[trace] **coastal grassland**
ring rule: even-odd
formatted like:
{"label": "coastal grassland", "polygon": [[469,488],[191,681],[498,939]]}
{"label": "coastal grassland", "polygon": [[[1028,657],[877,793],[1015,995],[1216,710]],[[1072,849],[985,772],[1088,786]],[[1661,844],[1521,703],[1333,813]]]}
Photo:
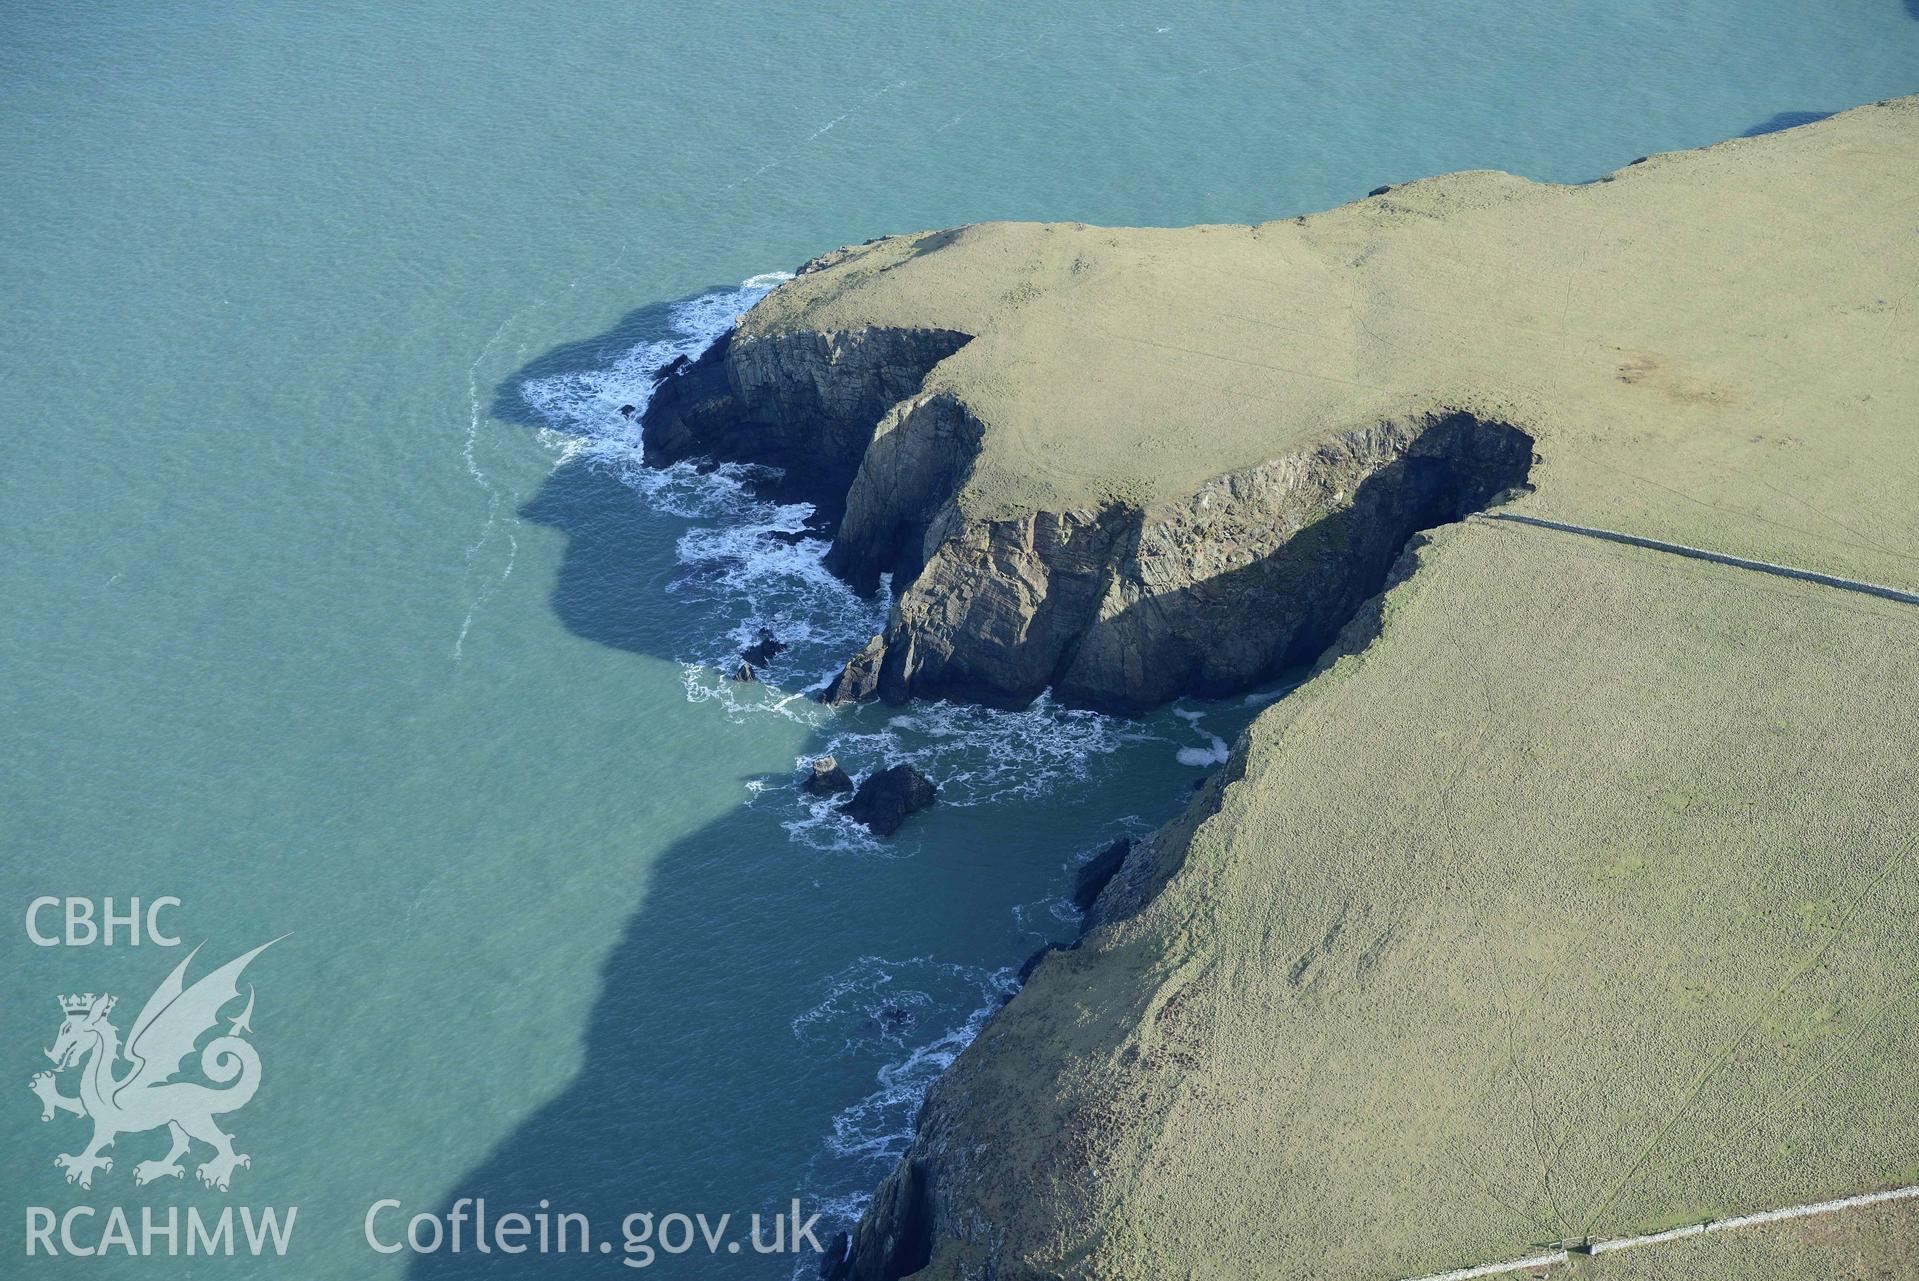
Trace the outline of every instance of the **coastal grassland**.
{"label": "coastal grassland", "polygon": [[[1539,529],[1475,521],[1440,529],[1402,563],[1400,581],[1348,630],[1335,660],[1253,723],[1211,791],[1155,842],[1157,891],[1137,914],[1101,925],[1076,952],[1053,954],[934,1092],[917,1150],[936,1166],[939,1232],[929,1276],[959,1276],[990,1256],[1005,1275],[1392,1278],[1519,1256],[1556,1239],[1615,1236],[1870,1189],[1918,1177],[1919,819],[1910,675],[1919,668],[1919,610],[1880,599]],[[1767,1276],[1732,1244],[1712,1243],[1723,1276]]]}
{"label": "coastal grassland", "polygon": [[1212,479],[1337,435],[1428,412],[1454,410],[1521,427],[1538,441],[1537,491],[1516,510],[1911,588],[1919,585],[1919,470],[1912,463],[1919,377],[1919,98],[1860,108],[1802,128],[1649,159],[1580,186],[1540,184],[1499,172],[1465,172],[1414,182],[1328,212],[1263,224],[1160,229],[996,223],[884,239],[833,254],[758,305],[740,327],[744,343],[783,333],[884,328],[958,331],[974,337],[931,372],[925,389],[950,395],[984,431],[957,502],[975,521],[1115,503],[1140,508],[1184,499]]}

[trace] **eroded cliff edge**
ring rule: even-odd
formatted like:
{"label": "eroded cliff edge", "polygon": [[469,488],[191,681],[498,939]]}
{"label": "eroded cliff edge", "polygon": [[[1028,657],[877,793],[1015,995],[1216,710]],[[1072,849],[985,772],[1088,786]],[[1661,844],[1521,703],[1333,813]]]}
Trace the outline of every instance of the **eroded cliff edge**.
{"label": "eroded cliff edge", "polygon": [[[1898,477],[1847,475],[1884,429],[1886,402],[1857,391],[1885,378],[1886,328],[1911,316],[1902,223],[1859,214],[1903,181],[1894,162],[1910,150],[1912,103],[1901,99],[1786,133],[1648,159],[1586,186],[1552,186],[1485,171],[1419,181],[1325,214],[1255,226],[1115,230],[1074,224],[990,224],[883,239],[824,256],[754,307],[727,342],[669,372],[646,412],[645,449],[654,463],[709,456],[780,467],[788,493],[816,502],[834,539],[828,564],[865,591],[889,574],[897,603],[885,629],[832,685],[831,698],[945,696],[1019,706],[1050,686],[1068,701],[1133,712],[1182,693],[1223,694],[1312,657],[1378,583],[1409,534],[1505,498],[1520,511],[1890,581],[1907,568],[1901,556],[1812,515],[1860,500],[1893,513],[1905,497]],[[1853,239],[1850,259],[1835,260],[1836,229]]]}
{"label": "eroded cliff edge", "polygon": [[833,536],[827,564],[865,592],[889,578],[897,598],[885,631],[850,661],[825,694],[830,701],[942,697],[1019,707],[1051,688],[1066,702],[1131,714],[1182,695],[1226,695],[1310,662],[1382,580],[1412,533],[1454,520],[1527,487],[1534,443],[1524,430],[1442,407],[1328,434],[1205,481],[1190,493],[1145,506],[1118,495],[1085,505],[971,517],[962,499],[988,432],[952,391],[926,388],[930,374],[972,337],[946,328],[870,328],[843,332],[778,332],[730,337],[697,360],[669,369],[648,408],[644,437],[647,459],[657,466],[697,457],[778,467],[778,489],[816,504]]}
{"label": "eroded cliff edge", "polygon": [[[1913,639],[1905,607],[1826,599],[1824,591],[1507,526],[1450,525],[1400,564],[1421,569],[1366,607],[1408,534],[1485,505],[1897,586],[1919,588],[1914,298],[1919,298],[1919,108],[1908,98],[1768,137],[1651,159],[1581,188],[1537,185],[1502,174],[1449,174],[1303,220],[1175,231],[997,224],[883,240],[822,258],[745,317],[730,343],[671,376],[648,411],[647,447],[655,462],[702,455],[776,463],[834,522],[833,566],[863,587],[894,575],[890,623],[835,683],[839,697],[941,695],[1019,703],[1045,687],[1124,711],[1184,692],[1222,693],[1316,652],[1356,609],[1361,619],[1311,683],[1261,717],[1189,813],[1129,857],[1079,950],[1049,960],[929,1098],[916,1142],[859,1227],[847,1275],[1407,1276],[1522,1253],[1530,1244],[1874,1185],[1919,1146],[1895,1073],[1914,1021],[1877,1024],[1889,1047],[1833,1067],[1810,1032],[1697,1087],[1679,1116],[1669,1086],[1723,1061],[1759,1001],[1814,1028],[1919,952],[1908,911],[1873,916],[1799,989],[1804,943],[1771,899],[1841,903],[1897,885],[1876,843],[1919,818],[1882,747],[1914,738],[1896,691]],[[1790,1090],[1793,1075],[1833,1069],[1836,1087],[1812,1101]]]}

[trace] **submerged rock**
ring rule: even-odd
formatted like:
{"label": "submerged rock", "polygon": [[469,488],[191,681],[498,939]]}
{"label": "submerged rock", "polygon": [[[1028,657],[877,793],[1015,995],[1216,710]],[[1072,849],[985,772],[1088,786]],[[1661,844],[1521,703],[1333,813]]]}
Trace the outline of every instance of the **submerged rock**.
{"label": "submerged rock", "polygon": [[896,832],[907,816],[933,804],[937,797],[937,788],[923,773],[910,764],[900,764],[877,772],[867,778],[852,797],[841,806],[841,812],[866,826],[878,835],[889,836]]}
{"label": "submerged rock", "polygon": [[830,795],[854,790],[853,781],[834,756],[826,755],[811,761],[811,772],[801,785],[803,790],[814,795]]}

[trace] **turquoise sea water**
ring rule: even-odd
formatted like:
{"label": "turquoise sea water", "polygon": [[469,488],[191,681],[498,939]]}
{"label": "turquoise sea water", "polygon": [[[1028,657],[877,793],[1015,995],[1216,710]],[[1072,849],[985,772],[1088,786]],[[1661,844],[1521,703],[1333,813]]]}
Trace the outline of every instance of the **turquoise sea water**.
{"label": "turquoise sea water", "polygon": [[[1041,709],[1016,718],[929,707],[835,713],[712,674],[763,619],[796,643],[771,675],[789,693],[818,677],[874,617],[820,574],[811,551],[763,536],[804,515],[762,508],[718,482],[635,476],[616,413],[663,351],[696,343],[752,297],[739,283],[852,239],[993,217],[1171,224],[1268,219],[1342,202],[1382,183],[1468,166],[1580,181],[1651,151],[1688,147],[1919,88],[1919,20],[1902,0],[1715,0],[1686,6],[1535,3],[957,6],[141,6],[11,3],[0,17],[0,538],[0,706],[0,1100],[0,1274],[57,1265],[23,1258],[26,1207],[299,1205],[291,1269],[238,1260],[95,1260],[94,1275],[370,1277],[622,1273],[616,1257],[376,1256],[360,1238],[367,1206],[394,1197],[409,1215],[484,1194],[497,1214],[545,1198],[610,1230],[627,1210],[743,1215],[790,1202],[845,1215],[897,1154],[919,1093],[1038,944],[1073,930],[1060,898],[1073,859],[1170,814],[1248,709],[1190,705],[1133,725]],[[185,949],[33,947],[22,924],[33,896],[181,897],[170,920],[210,965],[290,931],[251,968],[264,1085],[229,1125],[253,1160],[225,1195],[184,1179],[135,1188],[131,1167],[165,1148],[159,1133],[126,1136],[89,1192],[65,1184],[52,1159],[83,1141],[75,1117],[42,1124],[27,1085],[60,1021],[57,993],[115,991],[121,1030]],[[795,762],[830,747],[860,770],[910,752],[946,785],[946,801],[885,845],[852,837],[792,792]],[[654,1264],[670,1276],[788,1276],[792,1261],[696,1252]]]}

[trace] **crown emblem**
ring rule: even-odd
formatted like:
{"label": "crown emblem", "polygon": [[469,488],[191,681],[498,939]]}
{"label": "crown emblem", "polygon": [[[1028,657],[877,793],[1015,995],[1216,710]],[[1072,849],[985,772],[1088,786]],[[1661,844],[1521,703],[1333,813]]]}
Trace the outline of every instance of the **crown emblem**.
{"label": "crown emblem", "polygon": [[[88,992],[83,994],[73,994],[60,997],[60,1001],[63,1012],[69,1015],[83,1014],[89,1012],[93,1007],[96,998],[94,993]],[[108,998],[108,1005],[112,1000]]]}

